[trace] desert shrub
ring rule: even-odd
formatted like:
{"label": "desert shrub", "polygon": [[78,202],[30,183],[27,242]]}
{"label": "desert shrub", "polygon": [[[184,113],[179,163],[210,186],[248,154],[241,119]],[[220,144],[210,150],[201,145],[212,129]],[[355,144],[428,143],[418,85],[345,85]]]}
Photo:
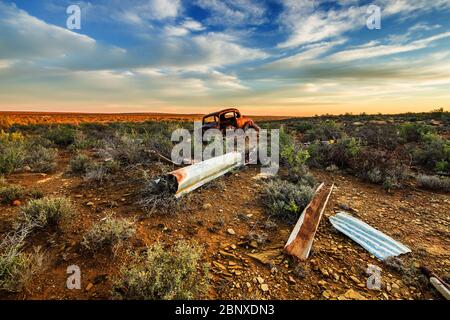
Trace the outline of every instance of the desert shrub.
{"label": "desert shrub", "polygon": [[438,191],[450,191],[450,179],[445,177],[441,178],[437,176],[419,175],[416,179],[418,186],[427,189]]}
{"label": "desert shrub", "polygon": [[132,165],[146,163],[148,160],[147,152],[146,154],[143,143],[143,139],[137,134],[134,132],[118,135],[110,144],[110,148],[108,150],[111,155],[113,159],[124,165]]}
{"label": "desert shrub", "polygon": [[319,142],[312,144],[307,148],[310,156],[307,163],[315,167],[324,168],[333,165],[335,165],[341,168],[353,168],[355,162],[357,162],[357,158],[362,151],[362,147],[360,141],[354,138],[345,137],[338,140],[336,143],[330,144]]}
{"label": "desert shrub", "polygon": [[315,183],[314,179],[308,170],[306,163],[310,156],[308,150],[304,149],[300,146],[295,144],[295,142],[291,135],[287,134],[284,130],[284,127],[281,127],[280,132],[280,154],[281,162],[287,167],[288,171],[288,180],[292,182],[297,182],[301,181],[302,184],[313,185]]}
{"label": "desert shrub", "polygon": [[208,285],[207,278],[207,270],[205,265],[201,263],[201,249],[197,244],[184,241],[180,241],[169,250],[165,249],[161,244],[155,244],[149,247],[142,257],[135,257],[134,262],[125,266],[121,271],[120,277],[115,282],[113,286],[113,291],[119,298],[126,299],[152,300],[189,299],[200,298],[206,291]]}
{"label": "desert shrub", "polygon": [[24,188],[18,185],[3,185],[5,186],[0,186],[0,203],[4,204],[8,204],[15,200],[21,199],[24,195]]}
{"label": "desert shrub", "polygon": [[69,147],[70,150],[79,150],[86,149],[95,145],[94,141],[88,138],[84,132],[80,130],[76,130],[74,134],[73,141],[73,142]]}
{"label": "desert shrub", "polygon": [[139,204],[149,216],[158,210],[166,214],[175,213],[182,200],[176,199],[174,195],[177,191],[177,183],[175,178],[171,176],[148,177],[146,173],[144,176],[144,183],[140,197]]}
{"label": "desert shrub", "polygon": [[380,169],[378,168],[373,168],[367,172],[367,179],[372,183],[379,184],[383,182],[383,175]]}
{"label": "desert shrub", "polygon": [[95,252],[107,247],[112,248],[114,253],[121,245],[123,241],[128,239],[134,235],[135,231],[132,222],[126,219],[119,219],[115,218],[111,215],[108,216],[92,226],[84,235],[81,244],[86,250]]}
{"label": "desert shrub", "polygon": [[23,136],[19,133],[6,133],[0,130],[0,174],[10,174],[22,166],[26,155],[25,148],[25,140]]}
{"label": "desert shrub", "polygon": [[283,219],[289,222],[292,222],[296,220],[300,214],[310,201],[315,191],[309,186],[297,184],[282,180],[274,180],[268,182],[265,187],[261,198],[263,203],[266,207],[267,210],[270,215]]}
{"label": "desert shrub", "polygon": [[44,192],[40,189],[34,188],[30,190],[29,191],[28,193],[31,199],[40,199],[44,197]]}
{"label": "desert shrub", "polygon": [[335,143],[331,145],[329,152],[329,157],[330,161],[339,167],[343,168],[348,167],[352,167],[353,162],[355,162],[356,158],[361,151],[361,145],[358,139],[345,137],[340,139]]}
{"label": "desert shrub", "polygon": [[0,292],[19,292],[30,278],[37,265],[33,256],[22,251],[23,242],[16,243],[5,245],[0,245]]}
{"label": "desert shrub", "polygon": [[33,228],[42,228],[49,226],[58,225],[63,220],[71,216],[74,212],[73,206],[67,198],[44,198],[42,199],[37,199],[31,200],[23,207],[19,213],[18,220],[19,225],[24,225],[33,226]]}
{"label": "desert shrub", "polygon": [[313,128],[313,124],[310,122],[304,121],[300,121],[298,122],[294,122],[292,125],[293,129],[302,133],[304,133]]}
{"label": "desert shrub", "polygon": [[145,129],[143,134],[144,144],[148,149],[158,152],[163,155],[170,158],[171,153],[173,146],[171,139],[172,132],[178,128],[182,128],[191,129],[192,123],[180,123],[158,122],[145,122]]}
{"label": "desert shrub", "polygon": [[342,137],[343,133],[342,129],[336,122],[332,121],[323,121],[315,124],[313,128],[307,131],[304,136],[304,141],[310,141],[308,142],[319,141],[323,141],[336,140]]}
{"label": "desert shrub", "polygon": [[325,168],[334,165],[329,158],[330,151],[331,149],[331,145],[320,142],[315,142],[317,143],[313,143],[308,146],[308,152],[310,156],[307,161],[307,164],[312,167],[319,168]]}
{"label": "desert shrub", "polygon": [[51,141],[56,145],[60,147],[67,147],[75,142],[75,134],[76,130],[70,126],[62,125],[55,128],[50,129],[47,133],[45,137]]}
{"label": "desert shrub", "polygon": [[101,183],[109,179],[111,175],[117,172],[120,168],[119,164],[115,160],[106,161],[101,163],[94,163],[89,166],[84,177],[85,181],[92,183]]}
{"label": "desert shrub", "polygon": [[53,171],[56,167],[57,163],[56,165],[57,150],[53,148],[46,148],[40,145],[35,145],[29,147],[27,151],[27,155],[25,159],[25,164],[30,165],[32,172],[42,172],[47,173]]}
{"label": "desert shrub", "polygon": [[6,116],[0,116],[0,130],[5,130],[9,129],[12,124],[11,120]]}
{"label": "desert shrub", "polygon": [[69,165],[69,169],[70,173],[77,174],[85,174],[93,164],[93,162],[90,157],[84,154],[80,153],[78,153],[70,159]]}
{"label": "desert shrub", "polygon": [[437,135],[433,134],[427,134],[423,136],[424,143],[422,148],[417,148],[412,151],[413,158],[416,164],[418,164],[432,170],[445,172],[449,172],[450,168],[450,142],[448,139],[444,139]]}
{"label": "desert shrub", "polygon": [[431,132],[433,132],[433,128],[429,126],[421,124],[413,123],[406,123],[401,125],[399,129],[400,136],[404,142],[419,142],[422,138],[425,135]]}
{"label": "desert shrub", "polygon": [[365,126],[359,127],[353,132],[350,134],[361,141],[363,141],[365,145],[371,146],[377,148],[385,148],[390,150],[394,150],[398,146],[400,139],[397,126],[391,125],[376,125],[366,124]]}

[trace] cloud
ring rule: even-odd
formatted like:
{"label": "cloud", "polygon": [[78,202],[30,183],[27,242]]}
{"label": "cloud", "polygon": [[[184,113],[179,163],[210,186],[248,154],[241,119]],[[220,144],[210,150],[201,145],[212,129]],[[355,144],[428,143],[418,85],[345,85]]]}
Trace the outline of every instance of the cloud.
{"label": "cloud", "polygon": [[450,32],[446,32],[434,36],[414,41],[404,45],[378,45],[368,46],[361,48],[354,49],[341,51],[331,56],[330,59],[333,61],[352,61],[362,59],[366,59],[402,53],[409,52],[426,48],[433,42],[450,37]]}
{"label": "cloud", "polygon": [[[327,6],[327,0],[282,0],[284,8],[279,20],[289,33],[286,40],[278,44],[278,48],[291,48],[310,43],[313,43],[341,36],[348,32],[366,28],[367,10],[368,5],[359,5],[358,1],[349,0],[339,1],[340,6],[335,8],[322,9]],[[400,15],[412,18],[415,13],[421,13],[430,12],[434,10],[450,10],[450,1],[446,0],[437,0],[432,2],[424,0],[379,0],[372,3],[378,5],[382,8],[382,18],[385,19],[395,15]]]}
{"label": "cloud", "polygon": [[257,25],[266,21],[265,17],[266,9],[264,5],[261,1],[251,0],[196,0],[195,4],[208,11],[210,16],[207,20],[209,24],[216,25],[233,26],[245,24],[253,25]]}
{"label": "cloud", "polygon": [[280,22],[286,27],[290,34],[286,40],[278,44],[278,48],[291,48],[310,43],[314,43],[328,39],[338,37],[350,30],[360,27],[365,26],[365,7],[350,7],[336,10],[332,9],[326,11],[319,8],[320,1],[301,1],[287,0],[283,2],[284,6],[284,11],[281,15]]}

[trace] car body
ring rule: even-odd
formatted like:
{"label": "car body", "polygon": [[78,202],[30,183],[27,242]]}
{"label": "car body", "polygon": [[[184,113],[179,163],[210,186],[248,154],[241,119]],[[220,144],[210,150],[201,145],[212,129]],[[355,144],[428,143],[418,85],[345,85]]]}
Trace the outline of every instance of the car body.
{"label": "car body", "polygon": [[242,129],[245,131],[251,128],[258,132],[260,130],[259,126],[255,124],[253,120],[249,118],[242,115],[238,109],[234,108],[228,108],[223,110],[205,115],[202,120],[202,133],[209,129],[218,129],[225,133],[227,129]]}

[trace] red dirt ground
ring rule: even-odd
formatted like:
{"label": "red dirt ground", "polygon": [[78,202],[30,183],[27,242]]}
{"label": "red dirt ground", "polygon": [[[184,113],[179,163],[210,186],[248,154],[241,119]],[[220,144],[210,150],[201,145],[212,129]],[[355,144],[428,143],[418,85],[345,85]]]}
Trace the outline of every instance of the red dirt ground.
{"label": "red dirt ground", "polygon": [[[440,299],[439,295],[428,285],[420,285],[420,281],[388,267],[351,240],[333,229],[327,218],[339,210],[338,205],[344,203],[357,210],[356,216],[411,248],[413,252],[405,258],[414,266],[425,265],[441,276],[450,275],[450,249],[449,225],[450,199],[448,195],[409,188],[389,193],[378,186],[363,183],[356,178],[339,173],[313,171],[318,181],[335,182],[336,186],[317,232],[310,257],[306,262],[299,263],[286,256],[271,265],[265,265],[249,257],[248,253],[263,251],[268,248],[282,247],[287,239],[293,226],[279,221],[275,228],[264,228],[268,217],[258,199],[264,182],[251,178],[259,174],[259,166],[250,166],[221,178],[208,186],[193,191],[188,197],[187,204],[180,212],[146,217],[136,203],[139,186],[139,169],[126,172],[99,187],[89,186],[80,178],[65,175],[70,154],[60,152],[57,172],[47,175],[28,173],[13,174],[7,178],[8,182],[19,184],[27,188],[36,187],[44,191],[46,196],[66,196],[72,200],[77,210],[77,216],[59,231],[49,230],[38,233],[28,240],[27,251],[38,245],[46,257],[41,271],[35,275],[22,293],[1,296],[6,299],[111,299],[111,285],[120,268],[130,260],[126,250],[138,251],[157,241],[169,244],[181,239],[195,240],[204,247],[203,259],[210,264],[211,284],[207,299],[352,299],[355,292],[368,299]],[[103,217],[111,207],[119,217],[135,218],[138,232],[126,248],[122,248],[116,256],[106,252],[93,256],[81,251],[80,246],[83,232]],[[382,267],[382,291],[367,290],[365,272],[369,263]],[[73,264],[79,265],[82,273],[82,290],[70,290],[66,288],[66,268]],[[2,204],[0,208],[0,235],[8,231],[20,208]],[[252,247],[245,239],[250,231],[267,233],[268,243]],[[262,291],[261,282],[268,285],[268,291]],[[230,228],[235,231],[234,236],[228,232]],[[94,206],[87,206],[87,202],[93,202]],[[146,170],[156,171],[156,166]]]}

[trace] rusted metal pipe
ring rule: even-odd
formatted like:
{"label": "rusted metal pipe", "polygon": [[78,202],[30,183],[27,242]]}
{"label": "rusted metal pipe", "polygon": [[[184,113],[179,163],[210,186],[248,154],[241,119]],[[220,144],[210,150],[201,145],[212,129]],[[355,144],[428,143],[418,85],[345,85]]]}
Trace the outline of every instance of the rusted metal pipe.
{"label": "rusted metal pipe", "polygon": [[168,175],[176,177],[177,183],[177,191],[174,197],[178,198],[194,190],[208,182],[215,179],[236,168],[242,165],[242,154],[238,152],[232,152],[224,155],[212,158],[186,167],[168,173]]}

